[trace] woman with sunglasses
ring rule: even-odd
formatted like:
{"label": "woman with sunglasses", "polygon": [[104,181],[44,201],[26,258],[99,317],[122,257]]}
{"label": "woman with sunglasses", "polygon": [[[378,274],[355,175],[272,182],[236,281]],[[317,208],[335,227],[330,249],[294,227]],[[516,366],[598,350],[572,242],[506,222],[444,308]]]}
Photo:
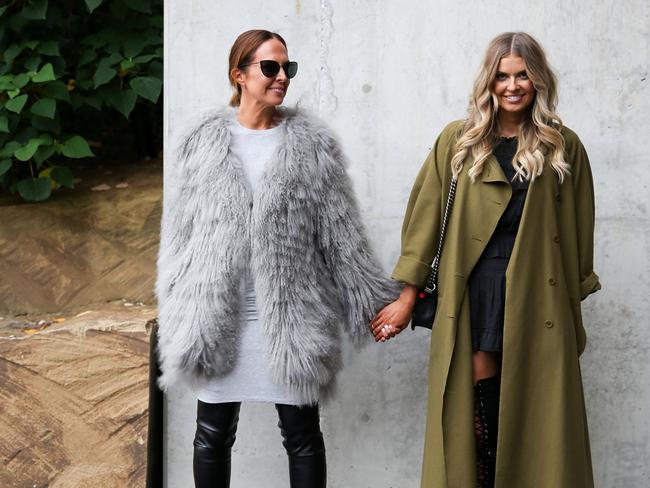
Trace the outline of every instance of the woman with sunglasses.
{"label": "woman with sunglasses", "polygon": [[389,339],[406,327],[419,290],[428,278],[452,181],[457,185],[444,239],[438,278],[438,303],[432,328],[427,423],[422,480],[425,488],[510,487],[543,488],[593,488],[593,479],[579,359],[586,342],[579,302],[601,288],[593,267],[594,201],[592,177],[587,154],[578,136],[564,125],[554,111],[557,102],[556,79],[538,42],[526,33],[503,33],[490,42],[471,95],[467,119],[450,123],[442,132],[417,177],[407,207],[402,232],[402,252],[392,277],[406,284],[400,298],[380,312],[371,324],[377,339]]}
{"label": "woman with sunglasses", "polygon": [[375,312],[399,295],[394,282],[385,278],[368,245],[341,149],[329,129],[304,111],[280,108],[298,65],[289,60],[285,41],[276,33],[256,29],[240,35],[232,47],[229,60],[229,78],[234,91],[229,108],[211,111],[194,123],[179,140],[168,180],[174,185],[164,205],[158,272],[160,382],[163,388],[182,378],[194,383],[198,390],[197,427],[194,443],[194,479],[197,487],[225,488],[229,486],[231,448],[234,442],[241,402],[274,402],[289,462],[291,488],[321,488],[326,486],[325,446],[319,424],[318,400],[330,391],[341,364],[342,331],[359,345],[373,338],[367,324]]}

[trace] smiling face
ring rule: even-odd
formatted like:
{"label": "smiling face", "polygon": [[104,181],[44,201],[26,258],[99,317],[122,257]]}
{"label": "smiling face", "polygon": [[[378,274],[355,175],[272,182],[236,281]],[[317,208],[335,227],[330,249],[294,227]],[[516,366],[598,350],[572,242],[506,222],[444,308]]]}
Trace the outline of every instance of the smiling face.
{"label": "smiling face", "polygon": [[523,118],[525,111],[533,102],[535,97],[536,91],[532,82],[528,77],[524,60],[519,56],[513,55],[509,55],[504,57],[500,60],[495,78],[492,87],[492,91],[498,98],[499,111],[514,115],[518,115]]}
{"label": "smiling face", "polygon": [[277,61],[281,66],[289,61],[286,47],[278,39],[271,39],[261,44],[246,67],[233,69],[234,78],[241,87],[241,104],[247,104],[251,103],[267,107],[280,105],[284,99],[290,82],[282,68],[275,76],[269,78],[263,74],[259,62],[265,60]]}

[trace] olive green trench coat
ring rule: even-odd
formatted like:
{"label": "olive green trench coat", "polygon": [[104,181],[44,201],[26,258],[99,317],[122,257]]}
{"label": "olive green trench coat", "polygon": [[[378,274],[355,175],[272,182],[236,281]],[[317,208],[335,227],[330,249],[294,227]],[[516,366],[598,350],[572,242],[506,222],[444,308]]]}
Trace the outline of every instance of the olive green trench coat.
{"label": "olive green trench coat", "polygon": [[[594,201],[592,176],[587,155],[577,135],[566,127],[561,130],[566,144],[566,161],[572,165],[571,174],[561,185],[550,165],[530,184],[517,237],[506,274],[506,289],[499,426],[495,488],[593,488],[591,459],[579,359],[586,342],[580,307],[581,300],[601,288],[598,278],[593,270]],[[439,301],[431,335],[427,419],[422,478],[422,488],[470,488],[476,486],[472,371],[468,287],[468,277],[490,238],[511,196],[511,186],[493,155],[474,184],[466,173],[472,161],[468,158],[459,177],[456,196],[445,239],[439,274]],[[450,124],[444,129],[418,175],[409,200],[403,225],[401,255],[392,275],[394,279],[419,286],[425,284],[437,243],[441,219],[451,179],[450,161],[462,121]]]}

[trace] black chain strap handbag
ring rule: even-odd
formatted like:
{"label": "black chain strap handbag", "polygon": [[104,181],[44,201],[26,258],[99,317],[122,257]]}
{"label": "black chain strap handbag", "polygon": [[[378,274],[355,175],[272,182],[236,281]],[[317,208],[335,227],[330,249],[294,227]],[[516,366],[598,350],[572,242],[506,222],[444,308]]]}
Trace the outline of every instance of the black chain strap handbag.
{"label": "black chain strap handbag", "polygon": [[456,176],[453,175],[444,213],[437,250],[432,262],[430,275],[424,288],[418,291],[411,315],[411,328],[421,327],[432,329],[438,301],[437,280],[439,263],[447,224],[452,208],[455,195],[457,180]]}

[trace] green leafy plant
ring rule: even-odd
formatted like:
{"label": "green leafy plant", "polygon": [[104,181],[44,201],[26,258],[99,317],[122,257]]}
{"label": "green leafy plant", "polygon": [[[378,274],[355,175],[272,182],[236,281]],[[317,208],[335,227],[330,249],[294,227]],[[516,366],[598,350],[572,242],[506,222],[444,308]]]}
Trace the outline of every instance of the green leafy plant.
{"label": "green leafy plant", "polygon": [[74,121],[81,114],[94,113],[97,120],[109,112],[117,111],[128,120],[137,104],[152,104],[158,102],[162,87],[162,0],[25,0],[13,0],[0,7],[0,187],[30,201],[46,200],[57,187],[74,188],[73,173],[65,163],[71,159],[93,157],[91,146],[83,133],[77,130]]}

